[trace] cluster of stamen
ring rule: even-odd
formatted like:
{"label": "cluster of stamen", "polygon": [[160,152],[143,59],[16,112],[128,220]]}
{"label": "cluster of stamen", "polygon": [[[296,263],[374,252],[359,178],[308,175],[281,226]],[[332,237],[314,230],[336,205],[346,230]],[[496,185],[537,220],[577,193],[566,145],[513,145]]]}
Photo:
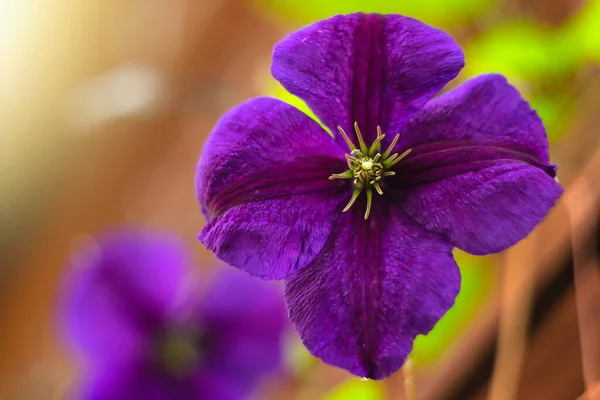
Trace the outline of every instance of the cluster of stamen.
{"label": "cluster of stamen", "polygon": [[395,153],[390,155],[399,138],[399,134],[397,134],[384,153],[380,153],[381,143],[385,136],[378,125],[377,130],[377,136],[375,140],[368,149],[365,143],[356,121],[354,127],[359,143],[358,148],[354,145],[344,130],[338,125],[338,129],[348,145],[350,149],[350,154],[346,154],[349,169],[342,173],[330,175],[329,179],[352,179],[354,186],[353,194],[349,202],[343,210],[344,212],[349,210],[364,189],[366,195],[367,203],[365,215],[365,220],[369,218],[372,202],[373,188],[379,195],[383,195],[381,184],[383,177],[396,175],[394,171],[390,171],[391,166],[392,167],[404,158],[410,153],[410,149],[401,154]]}
{"label": "cluster of stamen", "polygon": [[199,339],[197,332],[187,331],[173,331],[166,334],[159,340],[158,347],[158,356],[160,364],[170,373],[178,376],[185,375],[191,372],[202,356],[198,345]]}

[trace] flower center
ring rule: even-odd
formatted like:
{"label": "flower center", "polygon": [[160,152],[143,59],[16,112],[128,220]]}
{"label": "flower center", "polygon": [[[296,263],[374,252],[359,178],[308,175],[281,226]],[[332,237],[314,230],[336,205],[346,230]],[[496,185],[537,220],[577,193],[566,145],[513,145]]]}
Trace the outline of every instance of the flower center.
{"label": "flower center", "polygon": [[197,331],[183,330],[174,330],[168,332],[159,339],[157,350],[158,361],[161,367],[169,373],[177,376],[188,375],[201,360],[200,341],[201,338]]}
{"label": "flower center", "polygon": [[390,170],[393,166],[403,159],[410,153],[411,148],[401,154],[395,153],[390,155],[399,138],[399,134],[397,134],[384,153],[380,152],[381,146],[381,142],[385,137],[378,125],[377,130],[377,136],[375,140],[368,149],[365,143],[357,123],[355,121],[354,126],[359,143],[358,149],[352,142],[344,130],[339,126],[337,127],[350,149],[350,153],[346,155],[349,169],[342,173],[330,175],[329,179],[353,179],[354,189],[352,197],[343,212],[348,211],[363,190],[366,192],[367,205],[365,215],[365,220],[368,219],[371,209],[373,189],[380,195],[384,195],[381,186],[381,182],[385,176],[392,176],[396,173]]}
{"label": "flower center", "polygon": [[367,159],[364,161],[362,161],[361,166],[362,170],[365,171],[371,171],[373,168],[373,162],[371,159]]}

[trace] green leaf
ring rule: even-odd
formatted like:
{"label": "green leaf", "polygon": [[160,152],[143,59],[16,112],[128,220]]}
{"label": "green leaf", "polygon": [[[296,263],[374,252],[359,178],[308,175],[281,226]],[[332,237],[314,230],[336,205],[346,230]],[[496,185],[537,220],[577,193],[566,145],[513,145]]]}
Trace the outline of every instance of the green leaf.
{"label": "green leaf", "polygon": [[328,394],[323,397],[323,400],[384,400],[384,390],[380,382],[369,380],[363,380],[352,378],[339,385]]}
{"label": "green leaf", "polygon": [[379,13],[384,14],[395,13],[413,17],[430,24],[447,26],[458,25],[479,13],[489,5],[493,3],[492,0],[421,0],[417,1],[409,0],[331,0],[327,1],[317,0],[255,0],[255,3],[270,13],[293,22],[304,24],[331,17],[336,14],[344,14],[356,12]]}

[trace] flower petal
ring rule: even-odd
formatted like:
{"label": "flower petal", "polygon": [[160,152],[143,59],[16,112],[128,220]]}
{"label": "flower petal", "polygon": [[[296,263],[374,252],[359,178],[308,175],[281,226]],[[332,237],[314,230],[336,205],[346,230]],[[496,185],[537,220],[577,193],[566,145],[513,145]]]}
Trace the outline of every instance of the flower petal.
{"label": "flower petal", "polygon": [[[203,371],[197,375],[194,380],[196,395],[189,400],[205,399],[226,400],[240,400],[250,398],[248,395],[252,392],[252,388],[244,385],[240,385],[236,382],[233,382],[227,377],[213,371]],[[174,399],[172,397],[168,399]]]}
{"label": "flower petal", "polygon": [[175,239],[166,235],[131,231],[118,233],[102,238],[79,253],[73,260],[75,269],[69,278],[63,299],[62,310],[70,338],[81,351],[96,365],[120,365],[145,354],[150,336],[161,326],[165,317],[174,307],[189,271],[182,249]]}
{"label": "flower petal", "polygon": [[548,142],[543,123],[536,113],[514,88],[500,75],[491,74],[473,78],[457,88],[430,101],[401,131],[400,140],[395,150],[401,152],[412,148],[410,155],[398,165],[397,173],[405,183],[434,181],[454,174],[477,170],[511,160],[524,162],[541,168],[554,178],[555,166],[549,165]]}
{"label": "flower petal", "polygon": [[[211,218],[223,213],[234,205],[241,203],[237,198],[242,197],[247,201],[252,200],[257,189],[263,192],[284,183],[295,180],[308,181],[323,178],[327,179],[331,166],[318,169],[324,164],[333,163],[336,168],[345,168],[344,152],[318,124],[293,106],[273,98],[262,97],[249,100],[226,113],[217,124],[206,141],[197,169],[197,199]],[[249,183],[256,183],[251,188],[245,189]],[[259,185],[266,180],[265,184]]]}
{"label": "flower petal", "polygon": [[199,236],[203,244],[220,258],[229,264],[266,279],[281,279],[305,265],[319,252],[331,230],[336,211],[347,196],[347,187],[344,182],[327,180],[330,175],[347,169],[343,151],[319,125],[297,109],[276,99],[258,98],[249,101],[231,111],[223,117],[209,137],[199,163],[197,175],[197,195],[209,222]]}
{"label": "flower petal", "polygon": [[460,287],[460,273],[452,255],[452,246],[440,235],[427,231],[412,221],[404,212],[381,201],[382,205],[374,203],[371,218],[364,222],[363,212],[357,207],[341,216],[326,246],[312,264],[286,279],[286,296],[290,318],[305,345],[312,354],[333,365],[341,367],[356,375],[376,379],[385,378],[400,368],[411,350],[416,334],[427,334],[452,305]]}
{"label": "flower petal", "polygon": [[213,372],[229,377],[230,384],[250,388],[255,385],[257,380],[266,374],[274,371],[282,363],[282,345],[285,328],[289,326],[285,306],[279,285],[253,278],[242,272],[229,267],[215,278],[211,284],[209,292],[203,304],[203,319],[201,324],[210,335],[207,339],[209,350],[206,355],[205,365],[210,365]]}
{"label": "flower petal", "polygon": [[544,218],[561,194],[563,189],[542,169],[519,162],[507,162],[503,164],[450,177],[440,181],[419,186],[405,193],[402,204],[406,212],[429,230],[446,235],[455,246],[471,254],[483,255],[498,252],[513,245],[528,235]]}
{"label": "flower petal", "polygon": [[133,364],[119,368],[107,368],[87,380],[76,398],[83,400],[157,400],[169,400],[173,399],[192,400],[199,398],[201,394],[195,386],[194,379],[180,379],[153,371],[150,365],[138,364]]}
{"label": "flower petal", "polygon": [[[302,98],[332,132],[337,133],[336,127],[340,126],[349,134],[353,134],[353,123],[357,121],[368,143],[375,139],[377,125],[381,125],[384,132],[397,133],[407,119],[437,93],[443,86],[457,75],[464,65],[464,57],[462,51],[449,35],[411,18],[399,15],[357,14],[339,15],[313,24],[290,34],[276,45],[273,55],[272,74],[289,92]],[[338,135],[338,142],[343,144],[343,139]]]}
{"label": "flower petal", "polygon": [[329,195],[325,193],[299,195],[282,199],[267,200],[239,205],[229,210],[222,216],[216,218],[207,225],[198,237],[201,242],[220,259],[254,276],[264,279],[282,279],[309,264],[319,252],[327,240],[337,216],[347,198],[333,192]]}

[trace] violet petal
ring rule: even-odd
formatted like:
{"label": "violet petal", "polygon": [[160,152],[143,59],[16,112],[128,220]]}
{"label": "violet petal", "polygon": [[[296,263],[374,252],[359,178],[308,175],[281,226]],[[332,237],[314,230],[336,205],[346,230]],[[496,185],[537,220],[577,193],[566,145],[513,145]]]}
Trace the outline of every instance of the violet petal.
{"label": "violet petal", "polygon": [[268,279],[281,279],[306,265],[319,252],[331,230],[336,211],[347,198],[344,182],[327,180],[330,175],[347,169],[343,151],[319,125],[297,109],[276,99],[259,98],[251,100],[232,110],[223,117],[211,134],[205,145],[197,170],[197,196],[209,221],[199,237],[200,241],[220,259],[253,275]]}
{"label": "violet petal", "polygon": [[213,371],[204,371],[194,376],[195,396],[189,399],[190,400],[206,399],[225,400],[240,400],[249,398],[249,394],[252,392],[253,388],[247,385],[240,385],[239,382],[232,382],[228,377]]}
{"label": "violet petal", "polygon": [[491,74],[473,78],[457,88],[429,102],[402,130],[396,151],[401,152],[411,149],[409,156],[396,166],[397,177],[393,179],[395,185],[403,186],[440,180],[450,176],[515,161],[526,163],[544,170],[551,177],[555,177],[556,169],[554,165],[549,164],[548,143],[544,126],[536,113],[514,88],[502,76]]}
{"label": "violet petal", "polygon": [[357,207],[342,215],[323,250],[308,267],[286,279],[286,296],[290,318],[310,352],[330,364],[346,369],[356,375],[376,379],[386,378],[401,367],[411,350],[416,334],[427,334],[452,305],[460,287],[460,272],[452,256],[452,245],[440,235],[427,231],[413,221],[400,209],[386,204],[383,200],[374,205],[372,219],[364,220],[363,211]]}
{"label": "violet petal", "polygon": [[441,181],[418,186],[405,193],[405,197],[401,204],[407,213],[428,229],[446,235],[455,246],[471,254],[482,255],[498,252],[512,246],[530,233],[536,225],[542,221],[562,193],[562,188],[542,169],[520,162],[507,162],[499,165],[450,177]]}
{"label": "violet petal", "polygon": [[92,364],[100,365],[125,363],[136,357],[141,357],[146,350],[150,336],[162,326],[166,316],[175,305],[181,289],[189,272],[187,261],[177,240],[171,236],[137,232],[122,232],[100,240],[74,258],[75,270],[68,281],[63,300],[64,319],[69,335],[78,348],[86,354]]}
{"label": "violet petal", "polygon": [[241,387],[251,386],[260,377],[275,370],[280,365],[282,358],[282,339],[285,328],[289,325],[280,286],[272,282],[266,282],[253,278],[242,272],[229,267],[212,281],[208,293],[203,302],[201,325],[210,336],[206,338],[210,352],[206,353],[204,363],[211,366],[211,370],[229,378],[232,385],[236,384]]}
{"label": "violet petal", "polygon": [[[131,364],[123,367],[103,369],[100,373],[90,378],[84,385],[76,397],[79,400],[169,400],[173,399],[190,400],[198,399],[200,395],[205,393],[199,392],[193,380],[181,379],[170,377],[152,370],[146,365]],[[209,390],[213,386],[206,385]]]}
{"label": "violet petal", "polygon": [[549,163],[548,142],[545,130],[541,120],[537,114],[515,88],[508,83],[505,77],[495,74],[489,74],[472,78],[456,88],[428,102],[402,131],[396,150],[398,151],[409,148],[417,149],[423,145],[430,145],[440,142],[453,142],[466,143],[471,146],[476,146],[480,143],[493,143],[516,152],[524,153],[535,159],[540,163]]}
{"label": "violet petal", "polygon": [[368,144],[375,139],[377,126],[381,125],[384,133],[396,134],[409,117],[421,107],[461,70],[464,64],[464,57],[462,51],[449,35],[414,19],[399,15],[357,14],[339,15],[313,24],[290,34],[276,45],[273,54],[272,74],[287,90],[303,99],[327,127],[337,135],[338,142],[345,147],[343,140],[335,128],[339,125],[355,139],[352,124],[357,121]]}

